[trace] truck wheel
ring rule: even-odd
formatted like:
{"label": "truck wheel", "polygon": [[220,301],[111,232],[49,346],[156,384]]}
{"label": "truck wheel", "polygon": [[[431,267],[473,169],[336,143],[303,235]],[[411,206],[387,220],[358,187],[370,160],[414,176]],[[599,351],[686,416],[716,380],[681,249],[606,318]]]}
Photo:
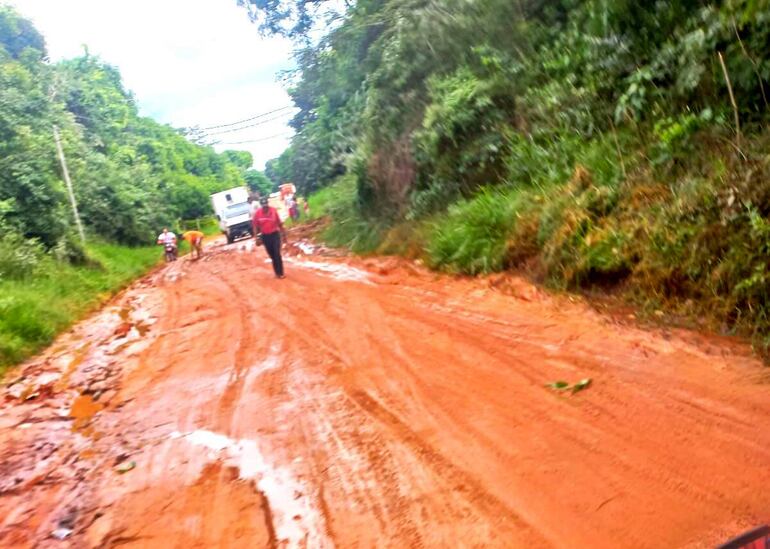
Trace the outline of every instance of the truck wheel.
{"label": "truck wheel", "polygon": [[228,244],[232,244],[234,240],[234,239],[231,233],[229,232],[226,233],[227,242]]}

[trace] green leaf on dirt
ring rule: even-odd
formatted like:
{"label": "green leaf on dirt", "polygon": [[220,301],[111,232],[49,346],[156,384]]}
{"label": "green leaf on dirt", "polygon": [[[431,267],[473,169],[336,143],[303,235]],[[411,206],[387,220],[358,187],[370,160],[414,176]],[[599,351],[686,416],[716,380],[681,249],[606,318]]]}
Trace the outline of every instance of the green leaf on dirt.
{"label": "green leaf on dirt", "polygon": [[115,467],[115,471],[120,474],[123,474],[135,468],[137,463],[133,461],[125,461]]}
{"label": "green leaf on dirt", "polygon": [[575,384],[571,389],[573,394],[583,390],[584,389],[588,388],[591,384],[593,379],[589,378],[584,378]]}
{"label": "green leaf on dirt", "polygon": [[593,379],[589,378],[585,378],[572,385],[566,381],[562,380],[558,380],[548,384],[545,386],[558,391],[565,391],[570,390],[573,394],[588,388],[591,384]]}

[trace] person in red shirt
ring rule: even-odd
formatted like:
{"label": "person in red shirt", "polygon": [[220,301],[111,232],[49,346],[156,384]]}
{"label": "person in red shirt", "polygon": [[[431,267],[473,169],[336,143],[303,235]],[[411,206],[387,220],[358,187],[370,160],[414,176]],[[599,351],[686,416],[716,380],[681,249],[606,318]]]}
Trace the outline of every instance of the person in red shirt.
{"label": "person in red shirt", "polygon": [[261,207],[255,211],[252,221],[255,238],[257,242],[261,239],[272,262],[275,275],[278,278],[284,278],[284,273],[281,252],[281,236],[286,241],[286,236],[284,228],[276,209],[269,206],[267,196],[260,199]]}

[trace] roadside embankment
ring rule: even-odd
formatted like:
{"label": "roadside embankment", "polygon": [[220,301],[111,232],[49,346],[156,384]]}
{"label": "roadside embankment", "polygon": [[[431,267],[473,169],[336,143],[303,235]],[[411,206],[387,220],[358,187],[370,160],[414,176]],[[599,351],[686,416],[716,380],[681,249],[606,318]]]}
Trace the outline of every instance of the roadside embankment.
{"label": "roadside embankment", "polygon": [[[750,338],[756,351],[765,356],[770,346],[770,303],[767,291],[770,242],[770,226],[764,206],[770,188],[760,176],[768,165],[739,160],[711,144],[714,161],[664,177],[640,164],[629,178],[604,176],[602,160],[611,157],[605,142],[602,154],[594,150],[563,179],[544,177],[538,184],[489,186],[443,210],[422,216],[365,213],[357,204],[356,180],[346,175],[309,198],[312,216],[329,220],[318,237],[331,246],[345,247],[357,253],[401,256],[421,259],[433,269],[472,276],[511,270],[553,289],[592,294],[604,302],[608,296],[622,306],[632,306],[635,317],[707,331]],[[752,141],[753,158],[758,158],[761,139]]]}
{"label": "roadside embankment", "polygon": [[52,342],[57,335],[109,299],[118,291],[156,265],[160,259],[160,253],[157,247],[140,247],[134,248],[109,244],[95,243],[88,246],[86,262],[77,266],[48,254],[20,258],[14,276],[0,277],[0,377],[11,366],[31,356]]}

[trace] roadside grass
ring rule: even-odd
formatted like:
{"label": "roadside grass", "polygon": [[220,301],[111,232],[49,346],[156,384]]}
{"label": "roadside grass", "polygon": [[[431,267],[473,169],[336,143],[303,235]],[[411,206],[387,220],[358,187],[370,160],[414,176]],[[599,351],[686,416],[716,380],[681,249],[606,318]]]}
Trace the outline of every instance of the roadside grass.
{"label": "roadside grass", "polygon": [[75,266],[46,255],[36,267],[31,275],[21,279],[0,279],[0,378],[8,367],[24,360],[51,343],[57,335],[110,298],[118,291],[159,263],[161,254],[158,247],[131,248],[110,244],[94,243],[87,246],[89,265]]}
{"label": "roadside grass", "polygon": [[389,225],[363,216],[357,204],[356,180],[351,174],[341,177],[333,184],[310,196],[309,200],[310,214],[303,219],[310,221],[327,217],[332,221],[322,232],[320,237],[329,246],[347,248],[358,254],[370,254],[376,252],[382,242]]}
{"label": "roadside grass", "polygon": [[182,232],[192,230],[200,231],[207,236],[219,234],[223,231],[219,227],[219,223],[217,222],[217,218],[213,216],[204,217],[193,221],[182,222],[181,226]]}
{"label": "roadside grass", "polygon": [[333,184],[318,191],[308,197],[309,214],[304,217],[308,220],[313,220],[325,217],[331,215],[335,209],[339,209],[341,204],[352,205],[355,199],[355,181],[351,178],[340,178]]}

